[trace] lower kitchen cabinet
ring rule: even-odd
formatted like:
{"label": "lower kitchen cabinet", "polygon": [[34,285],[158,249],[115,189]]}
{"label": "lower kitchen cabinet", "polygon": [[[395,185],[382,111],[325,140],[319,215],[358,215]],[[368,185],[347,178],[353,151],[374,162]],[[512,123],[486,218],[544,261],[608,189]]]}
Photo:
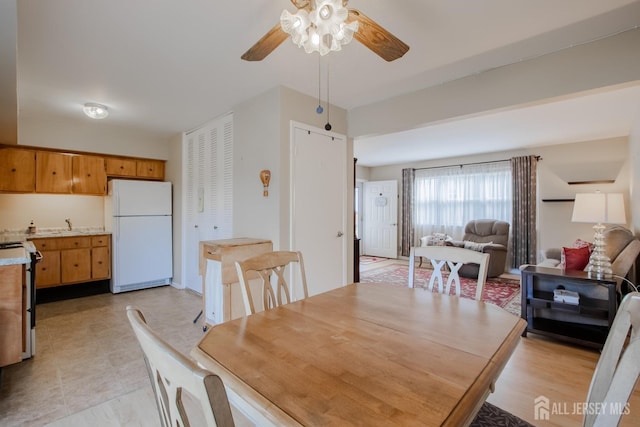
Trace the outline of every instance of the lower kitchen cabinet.
{"label": "lower kitchen cabinet", "polygon": [[58,237],[34,239],[33,243],[42,254],[44,258],[37,264],[36,281],[36,289],[108,279],[111,277],[110,235],[98,235],[96,236]]}
{"label": "lower kitchen cabinet", "polygon": [[104,246],[102,247],[93,247],[91,250],[91,263],[92,261],[91,269],[92,279],[97,280],[107,279],[111,277],[111,261],[110,250],[109,246]]}
{"label": "lower kitchen cabinet", "polygon": [[0,326],[0,367],[19,362],[22,360],[23,342],[23,313],[24,309],[23,302],[24,276],[23,269],[23,265],[9,265],[0,267]]}
{"label": "lower kitchen cabinet", "polygon": [[36,266],[36,288],[42,288],[60,285],[60,251],[57,250],[53,251],[48,251],[40,250],[43,257],[40,262]]}
{"label": "lower kitchen cabinet", "polygon": [[79,249],[70,249],[60,251],[61,277],[62,284],[66,284],[90,281],[91,279],[91,248],[81,248]]}

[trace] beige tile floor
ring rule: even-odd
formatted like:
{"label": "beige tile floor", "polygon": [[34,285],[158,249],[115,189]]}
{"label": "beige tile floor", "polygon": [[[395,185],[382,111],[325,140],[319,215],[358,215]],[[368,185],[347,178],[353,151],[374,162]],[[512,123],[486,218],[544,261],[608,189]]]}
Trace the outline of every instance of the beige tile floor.
{"label": "beige tile floor", "polygon": [[[32,359],[3,368],[0,386],[0,426],[7,426],[80,425],[87,425],[88,420],[94,420],[99,425],[159,425],[158,415],[140,349],[126,317],[125,308],[130,303],[141,308],[151,326],[175,348],[186,354],[203,335],[201,323],[194,324],[193,320],[201,308],[201,296],[166,286],[157,288],[114,295],[108,294],[37,305],[36,354]],[[134,405],[125,403],[135,401]]]}

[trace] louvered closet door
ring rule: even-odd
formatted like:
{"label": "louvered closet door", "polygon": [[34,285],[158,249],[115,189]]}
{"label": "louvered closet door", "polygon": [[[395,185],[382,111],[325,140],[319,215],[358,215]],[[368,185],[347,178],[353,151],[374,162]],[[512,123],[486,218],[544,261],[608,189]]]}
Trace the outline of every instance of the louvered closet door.
{"label": "louvered closet door", "polygon": [[185,179],[184,183],[185,205],[183,261],[183,280],[186,288],[202,293],[202,278],[199,274],[199,242],[203,240],[214,240],[232,237],[232,192],[233,128],[232,115],[227,115],[185,135],[183,142],[185,165]]}

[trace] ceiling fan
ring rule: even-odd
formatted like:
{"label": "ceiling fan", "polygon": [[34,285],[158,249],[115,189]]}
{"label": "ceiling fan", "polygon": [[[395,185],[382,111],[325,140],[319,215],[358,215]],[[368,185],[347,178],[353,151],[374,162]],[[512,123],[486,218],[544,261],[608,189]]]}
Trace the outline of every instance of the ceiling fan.
{"label": "ceiling fan", "polygon": [[334,50],[340,50],[341,46],[348,43],[353,37],[386,61],[392,61],[401,57],[409,50],[409,46],[358,10],[347,8],[348,0],[289,0],[297,9],[296,14],[291,14],[285,9],[281,16],[281,22],[277,24],[256,43],[240,57],[244,60],[251,61],[261,61],[291,35],[293,42],[299,46],[304,47],[306,52],[318,51],[322,55]]}

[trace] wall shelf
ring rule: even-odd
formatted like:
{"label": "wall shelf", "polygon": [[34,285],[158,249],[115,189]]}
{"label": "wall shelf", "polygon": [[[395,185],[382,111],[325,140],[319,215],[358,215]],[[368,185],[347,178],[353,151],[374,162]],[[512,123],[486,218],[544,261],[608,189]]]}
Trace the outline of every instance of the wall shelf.
{"label": "wall shelf", "polygon": [[570,181],[566,183],[569,185],[577,185],[596,184],[611,184],[615,183],[615,180],[592,180],[590,181]]}
{"label": "wall shelf", "polygon": [[557,198],[559,199],[542,199],[542,202],[573,202],[576,200],[573,198],[569,198],[563,199]]}

